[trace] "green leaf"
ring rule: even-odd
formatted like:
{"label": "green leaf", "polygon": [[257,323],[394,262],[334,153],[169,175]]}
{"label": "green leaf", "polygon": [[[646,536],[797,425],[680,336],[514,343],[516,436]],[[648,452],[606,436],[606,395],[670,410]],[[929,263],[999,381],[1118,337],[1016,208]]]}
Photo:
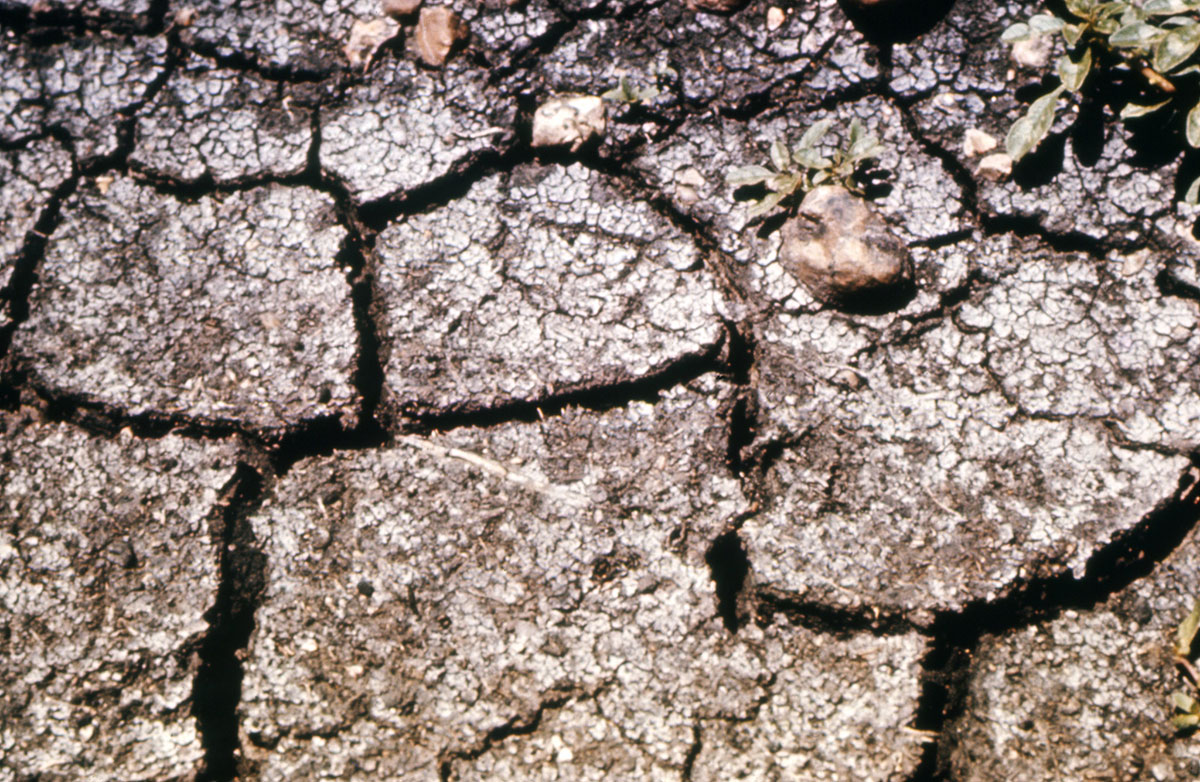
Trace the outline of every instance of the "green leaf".
{"label": "green leaf", "polygon": [[1185,194],[1184,201],[1186,204],[1196,206],[1194,205],[1200,204],[1200,178],[1198,178],[1192,182]]}
{"label": "green leaf", "polygon": [[1041,34],[1050,34],[1058,32],[1064,24],[1062,20],[1050,14],[1037,14],[1029,19],[1029,27],[1034,33]]}
{"label": "green leaf", "polygon": [[1200,45],[1200,24],[1193,23],[1173,29],[1164,36],[1155,49],[1153,60],[1153,66],[1160,73],[1165,74],[1189,59]]}
{"label": "green leaf", "polygon": [[1172,102],[1170,98],[1154,104],[1145,105],[1133,104],[1128,104],[1120,111],[1120,119],[1130,119],[1147,115],[1152,113]]}
{"label": "green leaf", "polygon": [[1200,626],[1200,599],[1196,600],[1190,613],[1177,628],[1175,652],[1179,657],[1188,657],[1191,652],[1191,644]]}
{"label": "green leaf", "polygon": [[785,144],[778,140],[776,140],[771,143],[769,150],[770,159],[772,163],[778,171],[786,171],[791,168],[791,157]]}
{"label": "green leaf", "polygon": [[1190,695],[1182,691],[1175,691],[1170,696],[1172,701],[1177,709],[1186,713],[1197,713],[1200,709],[1200,704]]}
{"label": "green leaf", "polygon": [[773,191],[780,193],[784,195],[789,195],[796,190],[800,183],[800,177],[794,174],[788,173],[782,173],[774,176],[767,183],[767,187]]}
{"label": "green leaf", "polygon": [[814,123],[802,136],[797,149],[812,149],[826,136],[833,124],[832,119],[826,119]]}
{"label": "green leaf", "polygon": [[829,170],[820,170],[815,173],[812,178],[813,187],[819,185],[829,180],[832,175]]}
{"label": "green leaf", "polygon": [[1071,92],[1079,92],[1092,66],[1092,55],[1089,47],[1082,55],[1079,62],[1075,62],[1065,55],[1059,58],[1057,65],[1057,70],[1064,87]]}
{"label": "green leaf", "polygon": [[1198,104],[1189,111],[1186,121],[1186,137],[1189,144],[1193,147],[1200,147],[1200,104]]}
{"label": "green leaf", "polygon": [[1021,22],[1012,25],[1005,30],[1001,36],[1001,41],[1005,43],[1014,43],[1029,39],[1032,34],[1032,30],[1029,24]]}
{"label": "green leaf", "polygon": [[823,169],[831,167],[834,162],[830,159],[822,156],[818,153],[811,149],[805,149],[798,147],[793,150],[793,159],[799,167],[810,169]]}
{"label": "green leaf", "polygon": [[1176,730],[1185,730],[1197,726],[1200,722],[1200,715],[1196,714],[1177,714],[1171,718],[1171,723]]}
{"label": "green leaf", "polygon": [[861,138],[852,145],[848,152],[848,158],[851,163],[856,164],[869,159],[877,158],[884,152],[884,147],[875,136],[868,134]]}
{"label": "green leaf", "polygon": [[1031,106],[1027,114],[1016,121],[1006,137],[1006,150],[1015,163],[1035,148],[1043,139],[1049,131],[1053,123],[1057,100],[1065,88],[1060,86],[1051,92],[1037,99]]}
{"label": "green leaf", "polygon": [[771,211],[776,208],[785,196],[785,194],[777,192],[772,192],[759,201],[752,204],[748,211],[748,217],[756,217]]}
{"label": "green leaf", "polygon": [[1096,0],[1066,0],[1066,7],[1069,12],[1079,18],[1087,18],[1096,4]]}
{"label": "green leaf", "polygon": [[1062,29],[1062,35],[1069,46],[1074,47],[1079,41],[1083,32],[1083,26],[1075,24],[1066,24]]}
{"label": "green leaf", "polygon": [[730,186],[738,187],[759,184],[763,183],[775,176],[775,172],[762,166],[754,165],[736,167],[729,170],[726,175],[726,181]]}
{"label": "green leaf", "polygon": [[848,131],[846,146],[847,149],[851,148],[863,138],[865,133],[865,129],[861,121],[856,116],[851,122]]}
{"label": "green leaf", "polygon": [[1190,6],[1182,0],[1150,0],[1143,6],[1143,10],[1149,15],[1154,16],[1162,16],[1183,13],[1190,10]]}
{"label": "green leaf", "polygon": [[1164,33],[1159,28],[1141,21],[1125,25],[1116,30],[1109,38],[1109,45],[1116,48],[1148,48]]}

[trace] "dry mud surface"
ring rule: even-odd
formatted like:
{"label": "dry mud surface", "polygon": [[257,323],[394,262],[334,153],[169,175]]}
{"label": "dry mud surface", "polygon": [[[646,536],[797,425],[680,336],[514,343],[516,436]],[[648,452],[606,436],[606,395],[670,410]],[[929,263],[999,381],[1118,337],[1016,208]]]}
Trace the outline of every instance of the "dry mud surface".
{"label": "dry mud surface", "polygon": [[[0,782],[172,780],[1186,780],[1200,777],[1200,739],[1172,732],[1168,694],[1183,683],[1170,655],[1173,632],[1200,590],[1200,346],[1196,211],[1178,202],[1196,168],[1170,132],[1123,127],[1100,96],[1078,115],[1064,114],[1041,149],[1000,181],[982,176],[962,144],[968,128],[1001,137],[1039,88],[1040,73],[1015,66],[997,36],[1036,5],[961,0],[894,44],[861,32],[832,0],[699,13],[678,0],[453,0],[471,35],[441,68],[418,60],[413,16],[367,61],[351,67],[343,50],[354,24],[380,16],[376,0],[0,2]],[[780,261],[779,220],[751,220],[723,178],[730,168],[764,162],[767,145],[823,119],[860,120],[882,140],[886,184],[873,203],[915,261],[913,295],[870,312],[820,305]],[[531,147],[533,112],[552,96],[605,93],[622,79],[659,92],[635,103],[608,102],[605,135],[573,152]]]}

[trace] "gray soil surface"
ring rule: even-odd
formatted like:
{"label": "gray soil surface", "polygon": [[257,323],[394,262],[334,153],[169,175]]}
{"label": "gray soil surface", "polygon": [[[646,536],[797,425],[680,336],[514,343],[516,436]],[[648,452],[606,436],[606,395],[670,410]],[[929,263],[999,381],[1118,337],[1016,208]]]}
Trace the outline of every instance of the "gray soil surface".
{"label": "gray soil surface", "polygon": [[[1198,168],[1173,128],[1116,121],[1122,103],[1096,87],[1009,176],[989,176],[964,140],[968,129],[999,139],[1043,89],[1043,72],[1015,64],[999,33],[1040,9],[1037,2],[917,3],[928,22],[892,41],[830,0],[704,12],[677,0],[451,0],[471,34],[436,68],[414,53],[416,15],[382,27],[400,32],[352,66],[345,50],[353,26],[382,16],[377,0],[229,4],[206,0],[0,0],[0,782],[310,780],[1156,780],[1200,779],[1200,738],[1173,730],[1171,692],[1190,686],[1171,652],[1176,628],[1200,593],[1200,210],[1179,200]],[[782,252],[781,217],[754,218],[726,175],[824,118],[845,129],[855,118],[882,141],[871,207],[912,260],[911,285],[862,307],[813,296]],[[535,110],[551,98],[611,91],[625,78],[637,100],[606,100],[604,133],[572,149],[531,146]]]}

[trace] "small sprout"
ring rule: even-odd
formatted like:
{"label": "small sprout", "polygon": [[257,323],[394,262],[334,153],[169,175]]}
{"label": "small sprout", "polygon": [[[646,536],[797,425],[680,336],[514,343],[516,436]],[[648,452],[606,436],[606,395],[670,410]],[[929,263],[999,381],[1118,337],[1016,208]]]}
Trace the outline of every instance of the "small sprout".
{"label": "small sprout", "polygon": [[796,146],[790,150],[784,142],[778,139],[772,142],[768,151],[771,168],[759,165],[734,167],[727,172],[726,181],[732,187],[763,186],[770,192],[750,205],[749,214],[752,218],[767,213],[786,202],[790,203],[796,194],[810,191],[820,185],[835,184],[860,195],[865,194],[854,176],[882,154],[883,146],[875,136],[867,132],[857,117],[851,123],[842,145],[831,150],[822,143],[832,128],[833,120],[821,120],[807,129]]}
{"label": "small sprout", "polygon": [[[1192,645],[1200,626],[1200,599],[1197,599],[1190,613],[1178,626],[1173,650],[1175,663],[1182,669],[1193,689],[1200,687],[1200,675],[1191,661]],[[1175,711],[1171,719],[1172,726],[1178,731],[1188,731],[1200,726],[1200,703],[1191,695],[1182,691],[1176,691],[1170,695]],[[1193,189],[1198,186],[1194,182]]]}
{"label": "small sprout", "polygon": [[1174,650],[1176,657],[1187,659],[1191,654],[1191,645],[1200,626],[1200,600],[1197,600],[1189,614],[1177,628],[1176,641]]}
{"label": "small sprout", "polygon": [[[1182,95],[1195,95],[1195,89],[1180,90],[1180,80],[1200,74],[1200,68],[1194,62],[1200,47],[1200,0],[1065,0],[1065,16],[1041,13],[1007,28],[1000,40],[1013,46],[1014,59],[1029,65],[1038,65],[1027,57],[1018,57],[1018,48],[1035,44],[1050,45],[1054,36],[1061,35],[1068,51],[1057,59],[1055,69],[1060,85],[1036,99],[1012,127],[1006,139],[1006,151],[1016,162],[1035,149],[1048,134],[1060,107],[1078,101],[1098,62],[1108,69],[1118,68],[1141,77],[1143,97],[1125,106],[1119,113],[1123,121],[1145,116],[1173,107],[1181,113],[1187,108],[1186,137],[1190,146],[1200,148],[1200,105],[1178,107]],[[1192,203],[1197,194],[1190,188]]]}
{"label": "small sprout", "polygon": [[603,99],[612,102],[630,104],[643,104],[652,102],[660,93],[659,87],[653,86],[642,87],[634,85],[626,76],[620,76],[618,86],[599,95]]}

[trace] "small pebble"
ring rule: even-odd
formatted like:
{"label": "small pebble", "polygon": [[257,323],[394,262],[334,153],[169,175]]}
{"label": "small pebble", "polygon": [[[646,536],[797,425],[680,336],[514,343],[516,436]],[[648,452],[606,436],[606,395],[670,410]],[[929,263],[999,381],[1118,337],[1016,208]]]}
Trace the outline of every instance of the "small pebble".
{"label": "small pebble", "polygon": [[964,135],[964,139],[962,149],[964,156],[971,157],[989,152],[997,147],[998,143],[994,137],[982,131],[973,128],[967,130]]}
{"label": "small pebble", "polygon": [[534,116],[531,142],[533,147],[550,147],[569,146],[571,152],[576,152],[586,143],[603,135],[606,129],[606,119],[604,102],[601,98],[593,96],[569,96],[550,100],[538,108]]}
{"label": "small pebble", "polygon": [[444,64],[455,49],[469,37],[469,29],[466,23],[455,13],[446,7],[437,6],[422,8],[414,35],[414,43],[417,54],[423,63],[431,67],[440,67]]}
{"label": "small pebble", "polygon": [[380,47],[400,33],[399,24],[390,18],[382,17],[369,21],[356,21],[352,26],[347,44],[343,47],[343,51],[351,67],[366,70]]}

